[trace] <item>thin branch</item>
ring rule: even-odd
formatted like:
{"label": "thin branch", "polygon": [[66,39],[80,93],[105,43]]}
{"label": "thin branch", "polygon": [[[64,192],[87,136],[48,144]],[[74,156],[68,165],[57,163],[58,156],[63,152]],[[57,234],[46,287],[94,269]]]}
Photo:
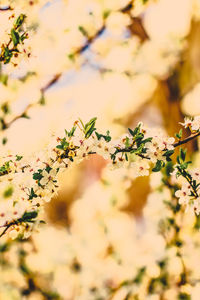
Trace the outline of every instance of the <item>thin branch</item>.
{"label": "thin branch", "polygon": [[194,134],[192,134],[188,137],[173,144],[174,147],[177,147],[190,141],[194,139],[199,136],[200,136],[200,131]]}
{"label": "thin branch", "polygon": [[35,103],[31,103],[33,104],[30,104],[26,107],[22,113],[14,117],[10,122],[6,123],[5,124],[4,130],[9,128],[15,121],[21,118],[27,118],[26,116],[29,109],[33,106],[34,106]]}
{"label": "thin branch", "polygon": [[0,238],[5,234],[9,227],[8,225],[0,235]]}
{"label": "thin branch", "polygon": [[59,73],[55,75],[54,76],[45,86],[41,88],[41,92],[42,94],[47,90],[54,84],[59,80],[62,74],[63,73]]}
{"label": "thin branch", "polygon": [[4,235],[11,226],[16,224],[16,222],[11,222],[11,223],[6,225],[0,226],[1,228],[4,227],[5,227],[5,228],[1,234],[0,233],[0,238]]}
{"label": "thin branch", "polygon": [[0,7],[0,12],[2,12],[12,10],[11,6],[6,6],[4,7]]}

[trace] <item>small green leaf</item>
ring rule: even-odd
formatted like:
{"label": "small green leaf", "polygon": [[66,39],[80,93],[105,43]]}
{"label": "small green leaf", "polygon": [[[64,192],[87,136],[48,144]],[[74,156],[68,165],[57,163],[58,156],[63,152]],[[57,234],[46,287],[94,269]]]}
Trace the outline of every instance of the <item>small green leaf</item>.
{"label": "small green leaf", "polygon": [[180,293],[178,296],[178,300],[191,300],[191,296],[188,294],[184,293]]}
{"label": "small green leaf", "polygon": [[140,131],[141,124],[140,124],[133,130],[129,128],[128,129],[129,132],[134,138]]}
{"label": "small green leaf", "polygon": [[2,144],[5,145],[7,142],[8,140],[5,136],[2,140]]}
{"label": "small green leaf", "polygon": [[151,170],[154,172],[159,172],[165,165],[165,163],[163,161],[159,160],[157,160],[155,167]]}
{"label": "small green leaf", "polygon": [[9,244],[7,243],[3,243],[5,244],[0,244],[0,253],[5,252],[9,249]]}
{"label": "small green leaf", "polygon": [[95,133],[97,137],[97,138],[99,141],[102,137],[106,142],[110,142],[111,140],[110,132],[108,131],[107,130],[106,135],[100,134],[99,133],[95,131]]}
{"label": "small green leaf", "polygon": [[4,198],[8,198],[12,196],[13,192],[14,191],[12,186],[9,187],[4,191],[3,196]]}
{"label": "small green leaf", "polygon": [[146,267],[143,267],[139,269],[138,273],[135,278],[133,282],[137,284],[141,283],[142,280],[144,275],[145,275],[146,269]]}
{"label": "small green leaf", "polygon": [[25,212],[22,217],[22,218],[19,219],[20,222],[25,221],[29,221],[36,218],[38,216],[38,212],[36,211],[32,211],[28,212]]}
{"label": "small green leaf", "polygon": [[179,133],[176,133],[175,136],[180,140],[182,137],[182,129],[180,129]]}
{"label": "small green leaf", "polygon": [[42,94],[39,100],[39,104],[41,105],[45,105],[46,101],[45,103],[45,97],[43,93]]}
{"label": "small green leaf", "polygon": [[29,200],[32,200],[33,198],[37,198],[37,193],[36,195],[33,189],[34,188],[31,188],[29,196]]}
{"label": "small green leaf", "polygon": [[70,60],[73,62],[75,62],[75,54],[73,53],[72,53],[68,54],[69,61]]}
{"label": "small green leaf", "polygon": [[66,136],[70,137],[74,136],[74,135],[76,128],[74,125],[71,130],[69,132],[66,130],[65,129]]}
{"label": "small green leaf", "polygon": [[107,19],[111,12],[110,10],[105,10],[103,13],[103,18],[104,20]]}
{"label": "small green leaf", "polygon": [[0,74],[0,81],[2,84],[6,86],[8,81],[8,75],[6,74]]}
{"label": "small green leaf", "polygon": [[23,157],[24,156],[16,155],[16,161],[20,161]]}
{"label": "small green leaf", "polygon": [[88,138],[92,135],[92,133],[96,130],[95,125],[97,118],[95,117],[96,118],[92,118],[89,122],[85,124],[84,129],[85,137]]}
{"label": "small green leaf", "polygon": [[180,149],[180,157],[183,162],[185,161],[186,155],[186,150],[183,150],[181,147]]}
{"label": "small green leaf", "polygon": [[81,33],[86,37],[88,37],[88,33],[87,32],[83,26],[79,26],[78,28]]}
{"label": "small green leaf", "polygon": [[15,30],[19,28],[23,23],[26,17],[26,15],[24,14],[20,14],[18,18],[15,20],[14,24],[14,28]]}
{"label": "small green leaf", "polygon": [[33,179],[36,180],[41,180],[43,177],[42,173],[41,175],[42,170],[39,171],[39,169],[37,173],[36,171],[33,175]]}
{"label": "small green leaf", "polygon": [[11,29],[11,36],[13,43],[14,47],[15,47],[19,44],[20,40],[20,38],[18,32],[17,32],[13,29]]}

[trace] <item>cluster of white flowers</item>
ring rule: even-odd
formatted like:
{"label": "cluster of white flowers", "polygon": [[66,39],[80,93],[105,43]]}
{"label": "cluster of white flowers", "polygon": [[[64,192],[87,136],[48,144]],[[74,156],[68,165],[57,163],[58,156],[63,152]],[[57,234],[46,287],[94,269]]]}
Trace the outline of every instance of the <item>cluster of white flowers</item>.
{"label": "cluster of white flowers", "polygon": [[0,205],[0,226],[5,230],[12,233],[12,237],[16,237],[19,233],[28,232],[32,229],[34,222],[31,221],[38,219],[38,215],[44,203],[49,201],[57,193],[58,187],[58,174],[75,163],[79,163],[84,159],[95,153],[106,159],[112,168],[118,168],[125,167],[129,169],[131,177],[147,176],[151,167],[160,160],[165,161],[166,159],[165,153],[173,148],[174,139],[166,137],[163,133],[156,130],[143,128],[141,122],[133,132],[130,128],[130,133],[124,135],[116,141],[112,141],[108,131],[105,136],[96,132],[94,126],[96,118],[92,118],[85,126],[81,121],[76,121],[71,131],[65,133],[65,138],[56,137],[44,152],[37,153],[34,158],[28,158],[10,155],[1,159],[0,174],[0,189],[2,197]]}
{"label": "cluster of white flowers", "polygon": [[191,128],[189,129],[193,132],[195,132],[200,130],[200,116],[196,116],[193,118],[185,118],[184,123],[179,123],[186,128]]}
{"label": "cluster of white flowers", "polygon": [[[123,299],[129,294],[142,300],[153,299],[159,300],[161,291],[166,300],[179,299],[181,295],[191,295],[193,300],[199,300],[199,285],[198,280],[200,273],[198,266],[200,231],[194,229],[196,219],[195,215],[189,213],[183,216],[183,209],[174,217],[173,210],[167,209],[166,202],[174,204],[170,188],[162,185],[162,177],[160,173],[153,173],[150,177],[150,183],[152,190],[148,197],[146,206],[143,210],[143,219],[137,222],[130,212],[123,210],[129,202],[128,189],[125,178],[128,173],[128,168],[124,174],[118,170],[111,171],[106,167],[102,176],[110,184],[105,184],[100,180],[90,185],[81,197],[74,202],[70,211],[71,224],[69,230],[49,227],[45,227],[38,233],[34,233],[31,240],[18,245],[12,242],[12,246],[5,254],[6,261],[11,262],[7,267],[7,274],[4,268],[0,275],[1,281],[0,296],[15,293],[17,300],[21,297],[20,290],[27,287],[18,267],[20,250],[25,253],[24,266],[38,289],[48,291],[50,285],[54,292],[58,293],[62,299],[66,300],[70,298],[84,300],[102,296],[106,299]],[[180,235],[183,242],[182,248],[173,244],[169,246],[168,242],[172,241],[175,234],[172,227],[168,233],[168,224],[162,222],[173,220],[181,229]],[[30,299],[40,299],[40,295],[32,291]],[[187,277],[184,283],[179,283],[186,271]],[[178,249],[182,256],[176,254]],[[39,276],[40,281],[33,275]],[[163,231],[159,230],[160,226]]]}
{"label": "cluster of white flowers", "polygon": [[147,138],[148,137],[152,137],[152,140],[146,144],[147,150],[147,154],[153,163],[156,163],[157,160],[163,160],[165,161],[166,159],[163,155],[163,151],[168,150],[174,150],[174,146],[173,145],[175,141],[176,140],[172,137],[167,137],[161,130],[157,129],[150,129],[148,128],[145,130]]}
{"label": "cluster of white flowers", "polygon": [[[200,194],[199,196],[200,188],[200,170],[198,169],[193,169],[188,173],[191,180],[190,180],[182,179],[181,189],[176,191],[175,195],[179,200],[179,202],[180,204],[185,206],[186,208],[186,210],[190,210],[198,215],[199,215],[200,211]],[[188,179],[188,174],[187,177]]]}

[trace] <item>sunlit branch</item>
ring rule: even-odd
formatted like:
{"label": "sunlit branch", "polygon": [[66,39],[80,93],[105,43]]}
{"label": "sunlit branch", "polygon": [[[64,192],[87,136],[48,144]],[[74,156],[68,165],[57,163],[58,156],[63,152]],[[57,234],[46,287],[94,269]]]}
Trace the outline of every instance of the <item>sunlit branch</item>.
{"label": "sunlit branch", "polygon": [[200,137],[200,132],[198,132],[193,134],[192,134],[188,137],[173,144],[174,147],[177,147],[190,141],[198,137],[199,135]]}
{"label": "sunlit branch", "polygon": [[4,7],[0,7],[0,12],[2,12],[12,10],[11,6],[6,6]]}

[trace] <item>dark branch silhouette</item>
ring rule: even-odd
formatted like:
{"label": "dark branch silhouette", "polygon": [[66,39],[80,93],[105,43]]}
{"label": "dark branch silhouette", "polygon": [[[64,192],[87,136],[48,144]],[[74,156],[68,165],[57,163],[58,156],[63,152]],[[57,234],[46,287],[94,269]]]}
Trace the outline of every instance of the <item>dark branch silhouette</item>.
{"label": "dark branch silhouette", "polygon": [[12,10],[11,6],[3,6],[5,7],[0,7],[0,12],[9,11],[7,10]]}

